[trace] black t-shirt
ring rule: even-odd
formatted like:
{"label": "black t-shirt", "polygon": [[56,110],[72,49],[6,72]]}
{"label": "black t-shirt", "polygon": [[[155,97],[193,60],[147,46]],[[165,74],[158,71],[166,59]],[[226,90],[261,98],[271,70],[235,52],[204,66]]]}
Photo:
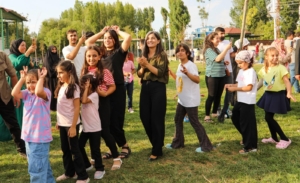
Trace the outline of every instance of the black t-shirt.
{"label": "black t-shirt", "polygon": [[127,54],[127,51],[124,51],[121,47],[116,50],[115,49],[114,53],[113,53],[102,60],[103,66],[108,69],[112,72],[115,83],[116,84],[124,84],[123,67],[124,62]]}

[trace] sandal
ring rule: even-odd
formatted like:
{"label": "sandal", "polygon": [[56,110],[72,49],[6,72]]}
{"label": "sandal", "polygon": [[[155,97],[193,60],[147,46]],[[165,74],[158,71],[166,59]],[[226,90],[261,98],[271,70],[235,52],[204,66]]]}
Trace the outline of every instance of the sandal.
{"label": "sandal", "polygon": [[121,158],[116,158],[112,160],[115,161],[120,161],[120,165],[113,165],[111,168],[111,170],[116,170],[120,169],[121,165],[122,165],[122,161]]}
{"label": "sandal", "polygon": [[276,144],[276,148],[279,149],[285,149],[290,145],[292,141],[289,139],[289,141],[281,140]]}
{"label": "sandal", "polygon": [[105,153],[102,157],[102,159],[109,159],[113,158],[112,154],[111,154],[107,152],[108,153]]}
{"label": "sandal", "polygon": [[209,123],[213,123],[214,121],[212,119],[208,118],[209,119],[204,119],[204,122]]}
{"label": "sandal", "polygon": [[128,158],[131,153],[131,149],[127,146],[128,147],[123,146],[122,149],[126,149],[129,151],[127,152],[121,152],[120,154],[120,158]]}

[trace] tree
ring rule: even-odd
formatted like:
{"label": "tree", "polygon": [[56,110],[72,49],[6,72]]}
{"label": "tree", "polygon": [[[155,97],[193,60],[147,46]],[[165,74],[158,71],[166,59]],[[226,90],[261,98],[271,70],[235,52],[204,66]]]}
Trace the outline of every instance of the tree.
{"label": "tree", "polygon": [[166,50],[166,40],[168,40],[167,29],[166,31],[167,26],[168,12],[163,6],[161,9],[161,14],[163,18],[164,25],[163,26],[160,30],[159,32],[160,32],[161,37],[165,40],[164,43],[164,47]]}
{"label": "tree", "polygon": [[[204,27],[206,23],[204,22],[207,21],[209,13],[206,11],[204,6],[199,5],[198,7],[199,11],[198,13],[202,22],[202,26]],[[205,0],[197,0],[197,3],[198,1],[201,5],[201,3],[205,3]],[[207,0],[209,1],[211,0]]]}
{"label": "tree", "polygon": [[182,0],[169,0],[169,7],[170,11],[169,13],[170,27],[170,31],[171,37],[174,41],[174,46],[176,47],[179,41],[183,41],[185,36],[185,31],[186,27],[190,21],[190,17],[188,9],[184,4]]}

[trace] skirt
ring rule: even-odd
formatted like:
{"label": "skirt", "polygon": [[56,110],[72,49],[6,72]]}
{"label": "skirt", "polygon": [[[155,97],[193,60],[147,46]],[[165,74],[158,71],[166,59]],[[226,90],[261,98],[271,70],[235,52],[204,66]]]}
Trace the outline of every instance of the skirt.
{"label": "skirt", "polygon": [[289,99],[286,96],[286,90],[276,92],[266,91],[265,92],[262,97],[261,97],[257,103],[257,106],[263,109],[267,112],[269,112],[277,114],[287,114],[287,112],[291,110],[290,105]]}

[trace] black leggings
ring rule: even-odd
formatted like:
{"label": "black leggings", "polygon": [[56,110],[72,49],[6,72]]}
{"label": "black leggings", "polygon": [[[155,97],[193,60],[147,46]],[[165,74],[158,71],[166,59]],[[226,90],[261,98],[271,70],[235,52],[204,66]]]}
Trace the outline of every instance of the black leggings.
{"label": "black leggings", "polygon": [[280,136],[281,140],[289,141],[289,140],[286,136],[282,130],[280,126],[274,118],[274,115],[276,114],[269,112],[265,111],[265,119],[267,122],[271,135],[273,139],[274,140],[278,142],[279,142],[278,138],[277,137],[277,132],[279,136]]}
{"label": "black leggings", "polygon": [[206,76],[205,78],[207,89],[208,87],[208,96],[206,100],[205,109],[205,115],[208,116],[210,115],[211,107],[214,103],[212,113],[216,113],[218,108],[219,107],[222,94],[226,80],[225,77],[210,77]]}

